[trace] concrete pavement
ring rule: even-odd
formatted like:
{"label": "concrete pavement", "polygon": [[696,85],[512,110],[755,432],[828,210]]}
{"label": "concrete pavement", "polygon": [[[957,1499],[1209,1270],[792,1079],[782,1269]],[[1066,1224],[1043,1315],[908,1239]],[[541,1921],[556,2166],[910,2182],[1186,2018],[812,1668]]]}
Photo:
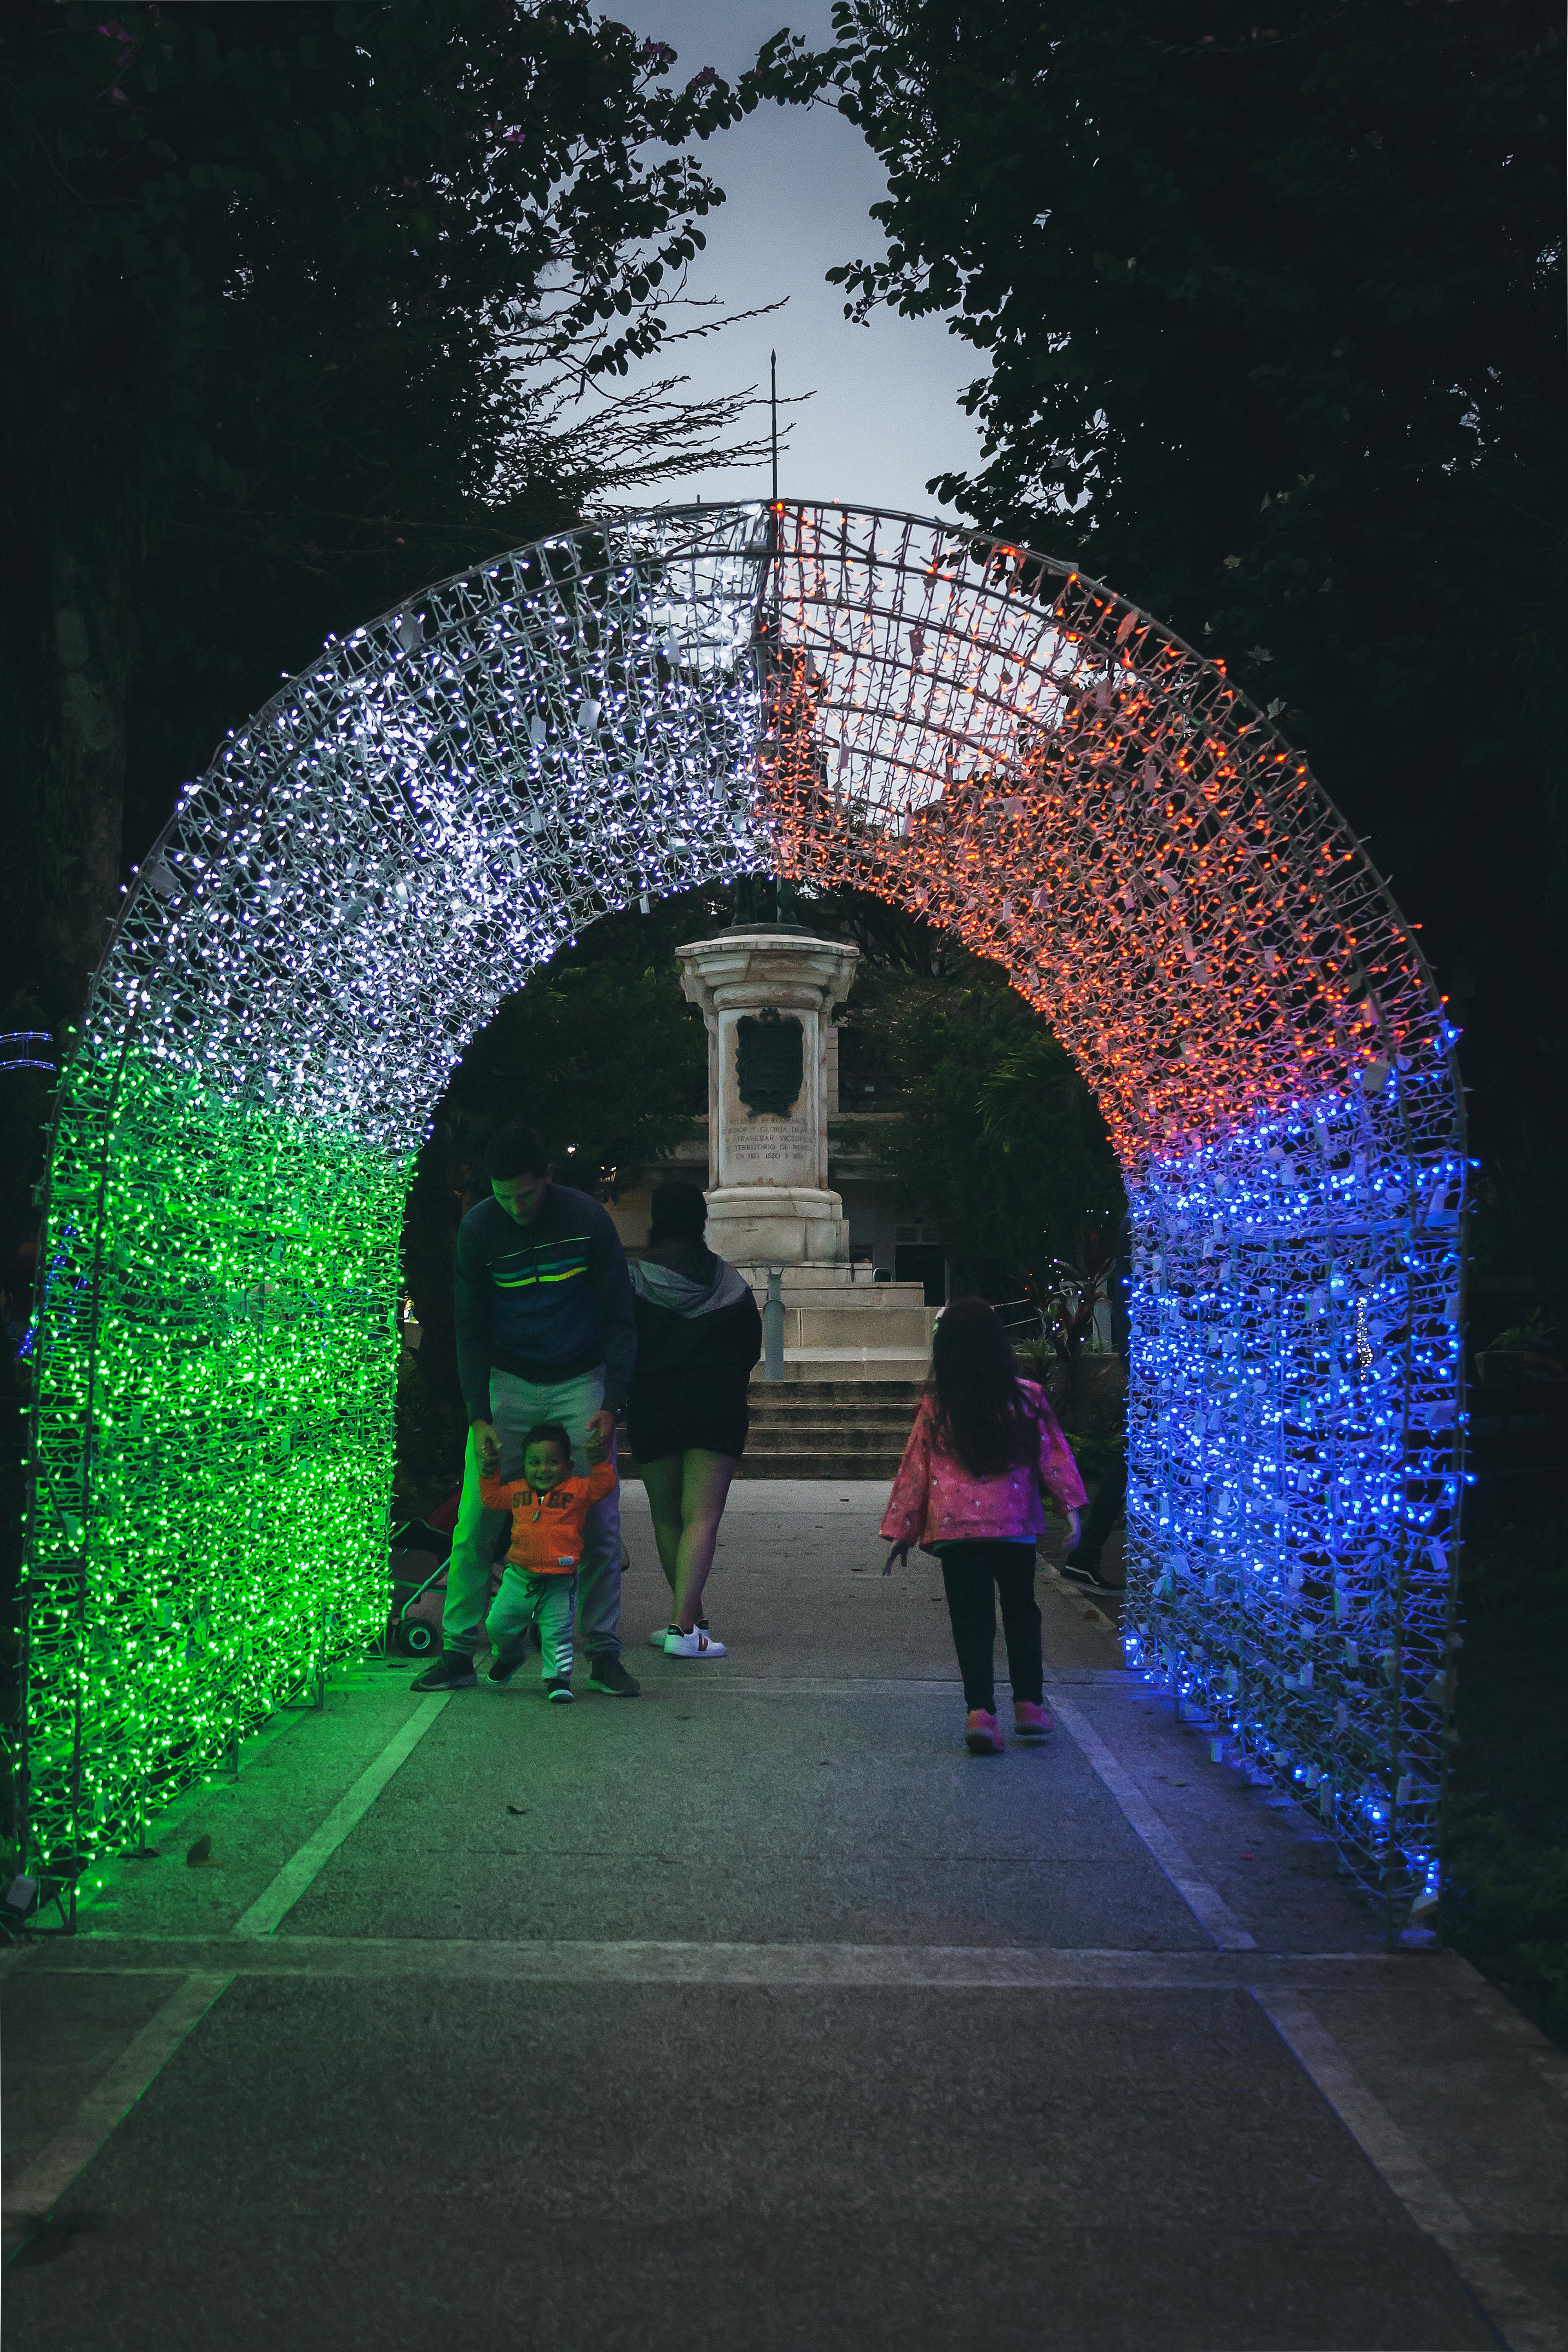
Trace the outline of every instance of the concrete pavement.
{"label": "concrete pavement", "polygon": [[[1299,1811],[1246,1785],[1125,1673],[1101,1614],[1043,1579],[1057,1733],[1044,1748],[971,1759],[934,1562],[881,1578],[880,1486],[755,1482],[735,1489],[709,1602],[726,1661],[670,1662],[639,1645],[664,1599],[640,1489],[628,1485],[625,1631],[644,1699],[547,1707],[531,1678],[425,1703],[380,1664],[334,1675],[326,1707],[248,1747],[240,1778],[187,1797],[156,1833],[161,1860],[117,1864],[74,1940],[40,1941],[6,1964],[6,2352],[426,2352],[426,2347],[901,2347],[963,2341],[1100,2352],[1563,2352],[1568,2064],[1453,1955],[1383,1949],[1378,1924]],[[217,1867],[186,1868],[184,1852],[205,1832]]]}

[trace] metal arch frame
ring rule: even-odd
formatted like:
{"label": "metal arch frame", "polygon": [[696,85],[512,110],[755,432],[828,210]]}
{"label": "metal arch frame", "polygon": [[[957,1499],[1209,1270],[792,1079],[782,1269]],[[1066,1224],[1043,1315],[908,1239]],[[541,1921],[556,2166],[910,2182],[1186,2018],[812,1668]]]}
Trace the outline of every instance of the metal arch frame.
{"label": "metal arch frame", "polygon": [[[1443,1003],[1382,881],[1297,756],[1214,664],[1069,566],[984,534],[910,516],[786,501],[606,518],[444,581],[340,642],[281,690],[185,794],[125,899],[58,1094],[44,1211],[27,1599],[29,1853],[67,1874],[305,1679],[325,1609],[340,1650],[361,1637],[379,1601],[378,1534],[332,1474],[350,1446],[385,1457],[391,1351],[384,1339],[405,1163],[453,1060],[500,997],[589,919],[636,897],[773,864],[800,878],[858,883],[951,925],[1047,1013],[1103,1102],[1128,1176],[1140,1245],[1129,1517],[1132,1662],[1209,1714],[1215,1743],[1313,1801],[1394,1923],[1436,1874],[1461,1447],[1455,1234],[1465,1180],[1461,1097]],[[263,1524],[231,1574],[199,1529],[201,1494],[174,1458],[195,1429]],[[347,1196],[374,1200],[374,1247],[345,1234]],[[315,1531],[285,1558],[279,1497]],[[347,1402],[311,1412],[322,1381]]]}

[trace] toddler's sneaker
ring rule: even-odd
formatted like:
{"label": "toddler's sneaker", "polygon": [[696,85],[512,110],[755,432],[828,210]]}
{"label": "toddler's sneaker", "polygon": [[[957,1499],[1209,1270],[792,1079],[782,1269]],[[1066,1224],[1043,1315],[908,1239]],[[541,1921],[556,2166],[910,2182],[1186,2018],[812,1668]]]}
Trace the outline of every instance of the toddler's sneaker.
{"label": "toddler's sneaker", "polygon": [[487,1680],[496,1684],[505,1684],[513,1677],[524,1661],[526,1650],[521,1649],[509,1655],[499,1652],[493,1653]]}
{"label": "toddler's sneaker", "polygon": [[727,1654],[726,1645],[713,1639],[698,1624],[689,1634],[672,1626],[664,1645],[666,1656],[691,1658],[718,1658]]}
{"label": "toddler's sneaker", "polygon": [[966,1722],[964,1739],[969,1752],[974,1755],[997,1755],[1005,1752],[1005,1740],[997,1724],[994,1713],[975,1709],[969,1712]]}
{"label": "toddler's sneaker", "polygon": [[569,1676],[560,1675],[545,1679],[542,1687],[549,1703],[557,1705],[574,1703],[574,1697]]}
{"label": "toddler's sneaker", "polygon": [[1052,1718],[1042,1704],[1020,1701],[1015,1703],[1014,1717],[1016,1736],[1026,1739],[1045,1738],[1053,1728]]}

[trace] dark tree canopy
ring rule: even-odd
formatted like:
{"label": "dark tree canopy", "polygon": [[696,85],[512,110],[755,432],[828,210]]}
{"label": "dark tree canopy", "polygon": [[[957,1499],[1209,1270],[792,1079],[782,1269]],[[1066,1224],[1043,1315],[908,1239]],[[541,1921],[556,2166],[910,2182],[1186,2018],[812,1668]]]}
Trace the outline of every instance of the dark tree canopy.
{"label": "dark tree canopy", "polygon": [[[166,818],[176,789],[319,644],[433,579],[568,521],[629,456],[616,429],[561,434],[546,383],[616,383],[629,358],[657,347],[717,191],[688,149],[738,112],[738,101],[710,75],[680,90],[668,79],[675,52],[595,16],[584,0],[348,0],[341,5],[126,5],[118,13],[24,0],[0,24],[0,166],[8,219],[4,257],[5,517],[10,550],[0,686],[7,739],[11,864],[37,921],[15,929],[10,988],[33,980],[55,1019],[75,1012],[122,874]],[[729,420],[711,409],[641,420],[640,473],[679,467],[687,443]]]}
{"label": "dark tree canopy", "polygon": [[877,1108],[891,1111],[874,1146],[902,1208],[931,1220],[941,1231],[956,1284],[1002,1299],[1047,1288],[1052,1262],[1080,1257],[1088,1237],[1110,1235],[1125,1204],[1121,1175],[1103,1120],[1070,1057],[997,964],[968,951],[947,932],[864,891],[837,888],[802,895],[800,917],[813,931],[852,940],[862,953],[847,1015],[848,1030],[878,1073]]}
{"label": "dark tree canopy", "polygon": [[763,82],[779,97],[830,88],[889,169],[885,253],[837,271],[854,309],[945,313],[985,362],[966,400],[984,430],[982,464],[931,485],[977,519],[1071,559],[1173,624],[1281,719],[1391,877],[1456,1005],[1483,1145],[1516,1153],[1564,1082],[1561,963],[1565,852],[1559,729],[1563,521],[1561,42],[1558,12],[1526,0],[1476,10],[1431,0],[1373,8],[1299,0],[1270,9],[1108,0],[1090,10],[1044,0],[839,0],[834,49],[815,60],[783,37],[763,54]]}
{"label": "dark tree canopy", "polygon": [[1044,1295],[1054,1259],[1075,1261],[1085,1253],[1086,1237],[1113,1234],[1124,1201],[1115,1156],[1087,1087],[1062,1047],[995,965],[949,946],[931,977],[885,966],[865,971],[858,1018],[885,1061],[898,1090],[889,1129],[877,1147],[902,1203],[931,1219],[939,1228],[958,1290],[975,1289],[994,1299]]}

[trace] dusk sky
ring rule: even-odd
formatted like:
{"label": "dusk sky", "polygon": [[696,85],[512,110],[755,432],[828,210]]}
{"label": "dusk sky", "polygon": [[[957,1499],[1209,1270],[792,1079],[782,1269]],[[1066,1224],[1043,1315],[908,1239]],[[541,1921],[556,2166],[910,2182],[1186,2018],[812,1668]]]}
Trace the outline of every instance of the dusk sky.
{"label": "dusk sky", "polygon": [[[816,393],[805,407],[780,413],[795,420],[780,476],[784,493],[890,506],[919,513],[941,510],[923,484],[942,468],[971,464],[978,436],[956,401],[961,387],[983,371],[982,355],[949,334],[942,320],[908,321],[883,310],[865,328],[844,320],[842,291],[823,282],[828,268],[881,249],[881,233],[868,213],[885,192],[882,171],[858,131],[826,107],[785,110],[767,106],[697,151],[729,200],[703,224],[709,245],[691,271],[689,291],[742,310],[787,295],[787,309],[684,348],[643,374],[665,373],[678,355],[693,395],[767,383],[769,347],[779,350],[779,394]],[[678,48],[677,81],[710,64],[731,80],[752,61],[761,43],[785,24],[818,42],[830,37],[829,0],[625,0],[605,13]],[[765,495],[766,466],[707,474],[655,494],[658,500]]]}

